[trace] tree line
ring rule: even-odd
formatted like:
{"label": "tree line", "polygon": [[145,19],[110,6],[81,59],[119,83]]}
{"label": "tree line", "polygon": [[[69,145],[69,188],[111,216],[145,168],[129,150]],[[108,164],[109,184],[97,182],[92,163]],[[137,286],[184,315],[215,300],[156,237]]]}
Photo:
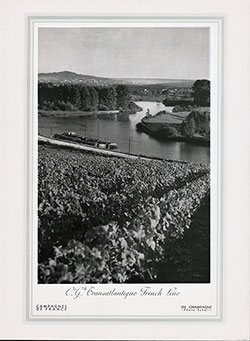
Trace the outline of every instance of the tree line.
{"label": "tree line", "polygon": [[127,108],[131,101],[131,95],[128,86],[122,85],[103,87],[87,86],[79,84],[58,84],[58,85],[51,83],[38,83],[38,109],[43,110],[82,111],[111,110],[123,110]]}
{"label": "tree line", "polygon": [[183,106],[194,105],[208,107],[210,106],[210,81],[205,79],[200,79],[202,80],[196,80],[192,86],[191,97],[190,96],[190,95],[178,98],[171,98],[168,96],[163,100],[163,104],[167,106]]}
{"label": "tree line", "polygon": [[186,118],[187,119],[182,122],[181,129],[181,133],[185,136],[192,136],[197,133],[203,136],[210,137],[210,110],[201,111],[197,110],[193,110]]}
{"label": "tree line", "polygon": [[193,95],[194,99],[194,103],[197,105],[204,106],[210,106],[210,81],[205,79],[201,79],[203,80],[196,80],[193,85],[192,88]]}

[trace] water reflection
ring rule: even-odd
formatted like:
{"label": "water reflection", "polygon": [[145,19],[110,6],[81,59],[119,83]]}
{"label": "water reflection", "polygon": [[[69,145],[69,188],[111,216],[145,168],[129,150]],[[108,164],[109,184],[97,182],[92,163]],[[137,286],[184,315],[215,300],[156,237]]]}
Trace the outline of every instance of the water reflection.
{"label": "water reflection", "polygon": [[183,142],[163,141],[159,141],[144,133],[141,133],[136,130],[136,125],[145,115],[148,108],[152,114],[162,110],[172,111],[172,107],[165,107],[162,103],[152,102],[138,102],[136,103],[144,109],[134,114],[128,115],[127,113],[117,114],[113,114],[109,116],[102,116],[87,117],[64,118],[54,117],[39,117],[39,133],[46,136],[49,136],[56,133],[61,133],[65,131],[74,131],[78,134],[95,138],[99,138],[105,141],[117,142],[119,151],[129,152],[136,154],[144,154],[150,156],[154,156],[172,159],[184,160],[196,162],[210,162],[210,147],[190,145]]}
{"label": "water reflection", "polygon": [[118,114],[117,115],[117,121],[128,122],[130,122],[129,114],[125,112],[123,112]]}

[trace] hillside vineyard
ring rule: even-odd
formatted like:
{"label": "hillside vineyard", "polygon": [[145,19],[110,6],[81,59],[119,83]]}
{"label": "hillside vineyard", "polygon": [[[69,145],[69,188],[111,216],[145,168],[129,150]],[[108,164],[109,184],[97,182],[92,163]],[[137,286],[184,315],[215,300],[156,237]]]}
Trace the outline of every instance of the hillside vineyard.
{"label": "hillside vineyard", "polygon": [[99,156],[66,152],[58,152],[40,149],[39,156],[38,218],[39,222],[39,283],[105,283],[152,282],[165,279],[161,266],[170,271],[173,264],[171,257],[182,242],[184,236],[192,224],[195,215],[209,198],[209,166],[205,164],[142,160]]}

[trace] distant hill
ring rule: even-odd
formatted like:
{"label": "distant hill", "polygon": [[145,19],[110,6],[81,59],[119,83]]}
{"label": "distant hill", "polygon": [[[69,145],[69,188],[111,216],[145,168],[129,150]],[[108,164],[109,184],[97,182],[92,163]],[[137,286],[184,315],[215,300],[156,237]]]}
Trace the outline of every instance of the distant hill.
{"label": "distant hill", "polygon": [[158,78],[112,78],[100,77],[89,75],[83,75],[68,71],[61,71],[63,72],[43,73],[38,73],[38,81],[41,82],[61,83],[74,84],[79,83],[88,86],[106,86],[114,84],[137,85],[141,86],[142,85],[148,85],[161,84],[161,85],[165,84],[169,86],[183,87],[187,87],[192,86],[195,80],[181,80]]}
{"label": "distant hill", "polygon": [[41,82],[63,83],[79,83],[85,85],[92,86],[90,85],[97,86],[102,86],[114,84],[124,84],[128,83],[121,80],[115,79],[102,77],[98,77],[90,75],[83,75],[68,71],[61,71],[63,72],[43,73],[39,73],[38,76],[38,81]]}

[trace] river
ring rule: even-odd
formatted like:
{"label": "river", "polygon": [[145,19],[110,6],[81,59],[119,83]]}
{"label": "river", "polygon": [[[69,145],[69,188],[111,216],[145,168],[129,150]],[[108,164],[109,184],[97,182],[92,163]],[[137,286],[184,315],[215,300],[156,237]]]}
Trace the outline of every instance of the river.
{"label": "river", "polygon": [[78,134],[90,137],[97,138],[107,141],[116,142],[118,146],[118,151],[128,152],[136,154],[143,154],[149,156],[155,156],[170,159],[183,160],[195,162],[210,162],[210,147],[191,145],[184,142],[166,141],[160,141],[146,134],[136,130],[136,125],[145,115],[148,108],[153,116],[157,111],[164,110],[172,111],[172,107],[166,107],[161,103],[144,101],[136,102],[143,110],[134,114],[128,115],[124,114],[120,115],[115,114],[103,117],[78,117],[69,117],[65,118],[55,117],[43,117],[39,116],[38,121],[38,128],[39,134],[49,137],[51,135],[57,133],[61,133],[65,131],[74,131]]}

